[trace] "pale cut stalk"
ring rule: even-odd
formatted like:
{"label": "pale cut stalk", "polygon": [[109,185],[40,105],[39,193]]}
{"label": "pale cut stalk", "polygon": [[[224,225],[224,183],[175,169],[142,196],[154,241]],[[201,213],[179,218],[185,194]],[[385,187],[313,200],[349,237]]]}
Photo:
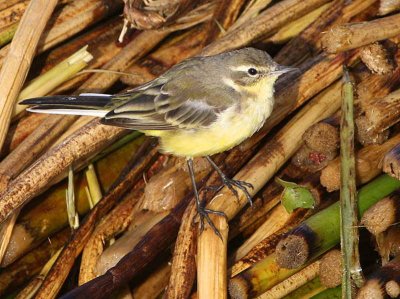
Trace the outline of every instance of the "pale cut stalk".
{"label": "pale cut stalk", "polygon": [[79,226],[79,220],[78,215],[75,204],[75,200],[74,179],[74,175],[72,167],[70,166],[68,173],[68,187],[66,191],[66,204],[69,224],[72,230],[76,230]]}
{"label": "pale cut stalk", "polygon": [[354,107],[353,88],[347,68],[344,67],[342,94],[341,117],[341,126],[340,137],[341,141],[340,148],[341,172],[340,195],[340,234],[342,254],[343,275],[342,278],[342,298],[352,298],[352,281],[360,288],[363,283],[362,270],[360,265],[358,247],[359,242],[358,227],[358,212],[356,191],[355,170],[354,145]]}
{"label": "pale cut stalk", "polygon": [[255,233],[242,244],[237,250],[235,254],[235,262],[243,257],[255,246],[264,239],[278,231],[286,222],[290,217],[290,215],[281,204],[279,204],[273,208],[268,217],[266,221],[257,229]]}
{"label": "pale cut stalk", "polygon": [[100,185],[94,168],[93,164],[89,164],[88,168],[85,172],[86,177],[91,201],[91,208],[96,205],[101,198],[102,198],[102,194]]}
{"label": "pale cut stalk", "polygon": [[0,149],[2,148],[8,129],[14,105],[18,95],[25,80],[33,58],[35,54],[38,43],[45,26],[53,11],[57,3],[57,0],[41,1],[43,0],[32,0],[29,4],[23,16],[10,46],[10,50],[4,62],[4,64],[0,72],[0,82],[2,82],[0,86]]}
{"label": "pale cut stalk", "polygon": [[329,0],[283,0],[264,11],[253,19],[251,19],[237,28],[229,32],[224,36],[205,48],[202,53],[204,55],[211,55],[238,48],[256,41],[264,36],[272,34],[289,22],[306,14],[324,4],[329,2]]}
{"label": "pale cut stalk", "polygon": [[207,226],[198,238],[197,265],[197,283],[198,299],[208,299],[210,298],[227,299],[227,258],[228,228],[228,224],[225,218],[212,215],[210,215],[210,218],[217,227],[222,237],[222,241],[219,237],[211,228]]}
{"label": "pale cut stalk", "polygon": [[324,35],[322,39],[322,45],[325,50],[330,53],[336,53],[353,49],[370,44],[374,42],[394,37],[400,34],[400,14],[390,16],[367,22],[347,24],[333,28]]}
{"label": "pale cut stalk", "polygon": [[4,9],[0,9],[0,30],[1,30],[15,23],[19,22],[29,3],[29,1],[21,1],[19,2],[14,4]]}
{"label": "pale cut stalk", "polygon": [[[269,181],[276,172],[295,152],[301,145],[303,132],[313,124],[329,116],[339,109],[340,103],[340,97],[330,91],[323,93],[315,98],[294,117],[272,140],[262,147],[249,163],[241,169],[234,179],[245,181],[253,185],[254,188],[249,190],[250,194],[253,196]],[[214,223],[219,230],[226,230],[227,226],[227,221],[233,218],[244,206],[248,201],[242,192],[238,190],[239,197],[237,199],[228,188],[223,188],[206,207],[210,209],[224,212],[227,218],[219,217],[213,217]],[[207,227],[208,239],[203,235],[199,240],[198,247],[198,252],[203,251],[198,256],[198,265],[207,265],[208,261],[201,258],[212,256],[215,252],[214,243],[207,241],[210,238],[221,243],[226,242],[226,239],[220,240],[215,234],[211,235],[213,231]],[[198,275],[206,275],[211,278],[215,273],[210,272],[210,269],[198,267]],[[223,253],[219,252],[220,256],[224,256],[226,252]],[[201,292],[201,285],[199,284],[199,292]],[[214,279],[213,283],[217,283]]]}
{"label": "pale cut stalk", "polygon": [[386,15],[390,13],[395,11],[400,10],[400,0],[381,0],[380,2],[379,11],[378,15]]}
{"label": "pale cut stalk", "polygon": [[[75,76],[80,71],[86,67],[93,57],[87,50],[87,45],[60,63],[44,74],[31,81],[21,92],[17,101],[19,102],[27,98],[39,97],[47,94],[57,87]],[[17,104],[14,109],[13,116],[17,115],[25,110],[27,106]]]}
{"label": "pale cut stalk", "polygon": [[49,271],[57,259],[62,250],[62,246],[48,261],[44,266],[38,275],[33,279],[30,282],[15,298],[16,299],[29,299],[34,298],[35,295],[42,284],[43,281]]}
{"label": "pale cut stalk", "polygon": [[286,296],[300,287],[311,281],[318,276],[319,270],[320,261],[319,260],[304,268],[270,289],[261,295],[256,298],[259,299],[267,299],[282,298]]}
{"label": "pale cut stalk", "polygon": [[279,31],[265,41],[279,44],[284,43],[294,37],[298,35],[319,17],[325,11],[332,5],[332,2],[329,2],[316,9],[305,15],[293,21],[282,27]]}
{"label": "pale cut stalk", "polygon": [[[357,172],[356,181],[359,186],[360,185],[368,182],[377,176],[382,172],[382,167],[381,162],[385,155],[389,151],[400,142],[400,134],[397,134],[380,145],[372,145],[366,146],[358,151],[355,156],[356,160],[356,174]],[[340,189],[340,159],[336,158],[330,162],[321,172],[320,180],[321,184],[330,192],[335,191]]]}
{"label": "pale cut stalk", "polygon": [[12,213],[4,222],[0,224],[0,265],[3,260],[5,254],[12,234],[15,224],[20,212],[20,209],[18,209]]}

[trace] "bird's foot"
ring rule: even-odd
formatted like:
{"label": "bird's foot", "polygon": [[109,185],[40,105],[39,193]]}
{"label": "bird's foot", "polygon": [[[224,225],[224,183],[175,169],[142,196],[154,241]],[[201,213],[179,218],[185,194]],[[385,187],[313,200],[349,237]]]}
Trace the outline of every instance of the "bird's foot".
{"label": "bird's foot", "polygon": [[200,233],[202,233],[204,229],[205,225],[205,221],[207,222],[217,236],[222,240],[222,236],[221,234],[215,225],[212,221],[209,215],[210,214],[212,214],[227,218],[227,217],[224,212],[208,209],[202,206],[198,206],[197,210],[200,220]]}
{"label": "bird's foot", "polygon": [[241,190],[245,195],[251,207],[253,205],[252,198],[248,190],[249,189],[254,189],[253,185],[244,181],[237,180],[231,179],[225,176],[221,178],[224,185],[228,187],[237,199],[239,199],[239,195],[238,192],[234,187],[236,187]]}

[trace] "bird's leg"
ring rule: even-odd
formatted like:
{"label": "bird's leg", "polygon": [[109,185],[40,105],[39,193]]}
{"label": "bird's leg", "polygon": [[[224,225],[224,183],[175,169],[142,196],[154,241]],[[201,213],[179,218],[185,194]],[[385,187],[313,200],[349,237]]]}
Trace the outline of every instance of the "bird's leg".
{"label": "bird's leg", "polygon": [[220,177],[224,185],[228,187],[236,197],[237,198],[239,199],[238,193],[234,186],[242,190],[246,197],[250,205],[252,206],[253,202],[252,203],[252,198],[248,190],[248,188],[254,189],[253,185],[244,181],[236,180],[228,178],[209,156],[205,156],[205,157],[215,170],[216,170]]}
{"label": "bird's leg", "polygon": [[217,236],[221,238],[222,240],[222,237],[220,233],[210,218],[208,214],[210,213],[218,215],[223,217],[227,217],[226,216],[223,212],[211,210],[204,207],[204,205],[200,199],[196,184],[194,172],[193,161],[192,157],[187,160],[187,162],[190,176],[193,187],[196,203],[197,212],[198,212],[200,219],[200,231],[202,232],[204,229],[204,220],[206,220]]}

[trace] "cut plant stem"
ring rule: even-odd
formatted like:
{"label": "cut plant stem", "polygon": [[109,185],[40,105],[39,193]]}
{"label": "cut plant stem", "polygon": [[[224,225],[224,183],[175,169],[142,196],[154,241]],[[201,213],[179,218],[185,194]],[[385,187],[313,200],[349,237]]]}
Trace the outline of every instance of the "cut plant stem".
{"label": "cut plant stem", "polygon": [[386,129],[390,127],[400,121],[400,89],[396,90],[383,98],[375,100],[368,108],[365,112],[368,119],[371,123],[371,129],[377,132],[381,132]]}
{"label": "cut plant stem", "polygon": [[[75,76],[78,72],[85,68],[88,64],[94,57],[87,51],[87,47],[84,47],[54,67],[50,70],[30,82],[20,93],[18,98],[18,102],[19,102],[29,97],[30,98],[42,96],[46,95],[58,86],[68,80]],[[27,106],[17,104],[13,113],[14,117],[15,116],[24,111]]]}
{"label": "cut plant stem", "polygon": [[37,291],[40,287],[45,277],[51,268],[61,252],[62,248],[59,248],[53,255],[44,266],[43,268],[37,276],[31,280],[27,286],[20,292],[18,294],[15,298],[18,299],[29,299],[34,297]]}
{"label": "cut plant stem", "polygon": [[70,231],[68,228],[57,233],[48,239],[37,245],[40,245],[23,256],[14,263],[1,270],[0,277],[0,294],[3,298],[8,293],[15,291],[28,283],[31,278],[35,277],[55,252],[65,244],[70,236]]}
{"label": "cut plant stem", "polygon": [[[392,148],[400,142],[400,135],[399,133],[380,145],[370,145],[363,148],[358,151],[355,156],[356,162],[356,180],[357,184],[363,184],[368,182],[380,174],[382,170],[381,162],[386,153]],[[336,158],[330,162],[321,172],[320,180],[322,185],[327,188],[328,192],[339,190],[340,186],[340,159]]]}
{"label": "cut plant stem", "polygon": [[381,0],[380,2],[379,11],[379,15],[386,15],[397,10],[400,10],[400,0]]}
{"label": "cut plant stem", "polygon": [[332,288],[341,285],[342,281],[342,261],[341,250],[333,249],[325,254],[320,261],[319,275],[321,284],[328,288]]}
{"label": "cut plant stem", "polygon": [[357,287],[361,287],[363,283],[362,269],[360,264],[358,246],[359,242],[358,227],[358,222],[356,194],[356,188],[354,148],[354,95],[353,86],[347,68],[344,67],[342,94],[340,140],[341,177],[340,192],[340,210],[341,222],[340,229],[343,273],[342,280],[342,297],[352,299],[352,283],[354,282]]}
{"label": "cut plant stem", "polygon": [[325,50],[330,53],[335,53],[352,49],[370,44],[374,42],[394,37],[400,34],[400,14],[390,16],[367,22],[359,23],[351,23],[332,28],[331,30],[326,33],[322,39],[322,45]]}
{"label": "cut plant stem", "polygon": [[286,42],[299,34],[318,18],[319,18],[321,14],[325,11],[332,5],[332,1],[321,6],[307,14],[289,23],[280,29],[279,31],[269,38],[266,41],[278,44]]}
{"label": "cut plant stem", "polygon": [[[319,212],[307,219],[301,224],[289,232],[281,242],[284,242],[288,248],[297,248],[296,250],[289,252],[289,250],[281,250],[279,254],[285,256],[277,257],[278,253],[274,253],[268,256],[262,261],[255,264],[250,268],[232,278],[230,282],[230,288],[237,289],[242,296],[240,297],[235,297],[231,294],[233,298],[248,298],[248,296],[256,296],[298,271],[307,263],[338,244],[340,240],[340,214],[339,203],[338,202]],[[392,178],[386,175],[382,175],[359,190],[358,197],[358,210],[361,216],[370,206],[400,187],[400,181]],[[298,243],[299,245],[306,243],[306,250],[300,253],[298,250],[305,247],[298,248]],[[297,263],[299,254],[306,257],[301,261],[304,263]],[[277,261],[286,261],[283,266]],[[292,267],[296,269],[288,269],[283,267]],[[289,236],[297,236],[293,239]]]}
{"label": "cut plant stem", "polygon": [[205,48],[202,54],[205,55],[211,55],[238,48],[248,44],[257,40],[264,36],[268,36],[289,22],[306,14],[329,1],[330,0],[310,0],[306,1],[298,0],[284,0],[267,9],[254,18],[248,20],[248,21],[237,28],[229,32],[221,38]]}
{"label": "cut plant stem", "polygon": [[384,157],[383,162],[383,171],[393,177],[400,179],[400,144],[396,144],[390,151],[388,151]]}
{"label": "cut plant stem", "polygon": [[18,28],[10,47],[10,51],[6,58],[3,66],[0,72],[0,79],[1,83],[0,92],[0,150],[3,146],[6,134],[10,123],[10,119],[15,102],[27,75],[32,60],[35,54],[38,43],[45,26],[53,11],[57,3],[57,0],[52,0],[45,3],[41,1],[31,1],[27,8]]}
{"label": "cut plant stem", "polygon": [[385,298],[387,294],[384,285],[391,281],[398,283],[400,282],[400,257],[396,257],[385,265],[371,274],[368,278],[363,286],[362,286],[357,294],[357,299],[381,298]]}
{"label": "cut plant stem", "polygon": [[174,298],[179,299],[189,298],[196,276],[196,262],[195,257],[197,249],[197,239],[198,229],[193,221],[197,213],[195,202],[193,200],[188,206],[184,214],[182,222],[179,231],[174,251],[171,269],[171,274],[169,280],[168,286],[166,291],[165,298],[172,299]]}
{"label": "cut plant stem", "polygon": [[[220,216],[210,215],[211,220],[217,227],[222,237],[222,241],[220,238],[211,227],[207,226],[198,238],[197,263],[197,283],[198,299],[219,298],[223,299],[227,297],[227,257],[226,259],[227,249],[228,225],[226,219]],[[210,247],[214,249],[213,251],[209,250]]]}
{"label": "cut plant stem", "polygon": [[139,181],[142,176],[143,172],[147,170],[150,164],[158,157],[157,150],[154,146],[150,146],[147,141],[135,155],[120,176],[100,202],[92,209],[90,214],[85,219],[61,253],[55,264],[48,274],[37,294],[37,298],[41,298],[45,299],[55,297],[60,289],[74,263],[76,258],[81,252],[83,248],[94,229],[96,223],[108,213],[122,195],[137,182]]}
{"label": "cut plant stem", "polygon": [[304,285],[316,278],[319,272],[320,261],[316,261],[289,277],[256,298],[261,299],[282,298],[287,295]]}
{"label": "cut plant stem", "polygon": [[85,171],[86,179],[88,183],[88,188],[90,196],[91,208],[93,208],[98,202],[102,197],[102,194],[100,185],[93,164],[89,164],[88,169]]}
{"label": "cut plant stem", "polygon": [[69,225],[72,230],[76,230],[79,226],[79,218],[78,214],[76,210],[75,202],[74,173],[72,166],[70,166],[68,173],[68,187],[66,191],[66,204],[68,216]]}

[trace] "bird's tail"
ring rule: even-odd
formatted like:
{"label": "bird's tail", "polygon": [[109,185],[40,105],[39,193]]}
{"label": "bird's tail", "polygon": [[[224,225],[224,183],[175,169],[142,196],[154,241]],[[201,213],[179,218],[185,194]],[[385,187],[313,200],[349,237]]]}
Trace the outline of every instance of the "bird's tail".
{"label": "bird's tail", "polygon": [[23,100],[20,104],[27,105],[35,105],[27,109],[28,111],[40,113],[55,114],[60,114],[81,115],[101,117],[105,116],[107,113],[122,101],[118,99],[113,99],[113,96],[107,94],[86,93],[76,96],[61,96],[63,95],[41,97]]}

